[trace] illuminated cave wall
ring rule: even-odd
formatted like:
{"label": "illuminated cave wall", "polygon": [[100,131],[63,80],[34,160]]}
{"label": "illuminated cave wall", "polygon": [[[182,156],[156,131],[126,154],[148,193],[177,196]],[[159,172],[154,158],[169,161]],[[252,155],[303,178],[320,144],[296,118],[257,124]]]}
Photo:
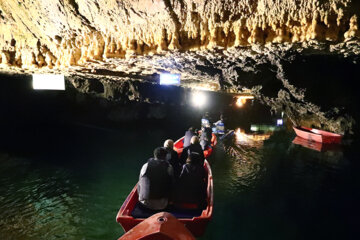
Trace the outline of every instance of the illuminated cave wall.
{"label": "illuminated cave wall", "polygon": [[89,61],[96,60],[104,61],[108,58],[126,58],[138,55],[158,53],[169,50],[210,49],[217,46],[221,47],[244,46],[255,44],[294,42],[302,42],[311,40],[341,42],[359,36],[358,19],[360,8],[357,0],[230,0],[136,0],[1,0],[0,5],[0,63],[4,66],[16,66],[26,68],[47,66],[52,68],[73,65],[81,65]]}

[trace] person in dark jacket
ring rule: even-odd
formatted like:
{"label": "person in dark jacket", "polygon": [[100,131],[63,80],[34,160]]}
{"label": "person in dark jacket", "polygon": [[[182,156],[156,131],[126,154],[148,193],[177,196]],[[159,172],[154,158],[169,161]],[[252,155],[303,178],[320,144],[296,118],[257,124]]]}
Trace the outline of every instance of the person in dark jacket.
{"label": "person in dark jacket", "polygon": [[180,206],[189,205],[190,203],[193,207],[200,208],[204,208],[206,205],[206,179],[207,175],[205,170],[203,164],[201,164],[201,155],[195,152],[191,152],[186,162],[183,166],[178,182],[176,186],[175,201],[175,205]]}
{"label": "person in dark jacket", "polygon": [[212,134],[212,130],[209,124],[208,124],[203,127],[202,129],[200,139],[200,144],[203,150],[204,150],[210,145],[211,145]]}
{"label": "person in dark jacket", "polygon": [[194,130],[194,129],[195,128],[191,127],[185,132],[184,141],[183,147],[185,147],[183,148],[190,146],[191,143],[190,142],[192,137],[197,135],[195,134]]}
{"label": "person in dark jacket", "polygon": [[170,163],[166,159],[167,152],[165,148],[159,148],[154,149],[154,158],[150,158],[143,166],[140,173],[139,180],[138,189],[139,200],[145,207],[154,210],[162,210],[166,208],[168,204],[169,197],[171,196],[171,190],[173,185],[174,177],[173,169]]}
{"label": "person in dark jacket", "polygon": [[185,164],[186,160],[188,157],[190,153],[195,152],[199,154],[200,155],[200,159],[202,164],[204,163],[204,155],[203,150],[200,144],[199,139],[197,136],[193,136],[191,139],[191,145],[183,149],[183,151],[180,157],[180,164]]}
{"label": "person in dark jacket", "polygon": [[164,143],[164,148],[165,148],[167,152],[166,159],[172,166],[174,171],[174,176],[175,178],[179,177],[182,165],[180,163],[178,154],[173,148],[174,143],[172,139],[167,139]]}

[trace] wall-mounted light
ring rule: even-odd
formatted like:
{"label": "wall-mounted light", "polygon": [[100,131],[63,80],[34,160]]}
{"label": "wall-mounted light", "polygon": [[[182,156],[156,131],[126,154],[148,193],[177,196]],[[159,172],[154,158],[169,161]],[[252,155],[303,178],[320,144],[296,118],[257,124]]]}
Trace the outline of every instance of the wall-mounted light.
{"label": "wall-mounted light", "polygon": [[180,74],[161,73],[160,76],[160,85],[180,85]]}
{"label": "wall-mounted light", "polygon": [[203,92],[198,91],[194,91],[192,94],[191,100],[193,105],[196,107],[202,107],[206,104],[207,98],[206,94]]}
{"label": "wall-mounted light", "polygon": [[250,100],[254,99],[254,96],[250,96],[251,95],[247,96],[238,96],[236,102],[236,106],[241,107],[247,102],[245,101],[252,99]]}
{"label": "wall-mounted light", "polygon": [[65,90],[65,80],[64,75],[46,74],[34,74],[32,75],[33,79],[33,89],[38,90]]}

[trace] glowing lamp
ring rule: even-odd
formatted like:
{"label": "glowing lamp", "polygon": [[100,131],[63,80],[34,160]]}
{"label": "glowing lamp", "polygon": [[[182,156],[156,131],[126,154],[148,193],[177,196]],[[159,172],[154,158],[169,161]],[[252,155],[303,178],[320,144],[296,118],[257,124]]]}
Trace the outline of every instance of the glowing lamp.
{"label": "glowing lamp", "polygon": [[175,74],[164,73],[160,74],[160,85],[180,85],[180,74]]}
{"label": "glowing lamp", "polygon": [[243,106],[246,101],[246,99],[244,102],[242,98],[238,98],[236,102],[236,106],[241,107]]}
{"label": "glowing lamp", "polygon": [[277,119],[277,126],[283,125],[283,119]]}
{"label": "glowing lamp", "polygon": [[43,74],[42,74],[33,74],[33,89],[38,90],[65,90],[65,80],[64,75]]}
{"label": "glowing lamp", "polygon": [[245,104],[248,99],[254,99],[254,97],[252,96],[238,96],[236,102],[236,106],[241,107]]}
{"label": "glowing lamp", "polygon": [[207,100],[207,99],[206,95],[202,92],[199,92],[197,91],[192,93],[192,104],[196,107],[200,107],[204,106]]}
{"label": "glowing lamp", "polygon": [[254,125],[251,125],[250,130],[255,132],[258,131],[259,131],[259,127]]}

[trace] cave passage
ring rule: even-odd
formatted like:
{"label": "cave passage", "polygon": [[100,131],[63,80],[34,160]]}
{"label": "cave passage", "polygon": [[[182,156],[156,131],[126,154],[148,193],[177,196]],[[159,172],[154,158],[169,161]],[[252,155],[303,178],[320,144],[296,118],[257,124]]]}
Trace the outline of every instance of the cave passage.
{"label": "cave passage", "polygon": [[[199,128],[201,116],[205,110],[196,109],[191,106],[158,105],[134,103],[127,107],[70,91],[48,91],[36,92],[32,90],[29,78],[22,76],[10,76],[1,80],[0,159],[0,216],[1,222],[0,239],[116,239],[124,233],[115,220],[116,213],[136,182],[141,166],[151,155],[154,148],[161,145],[166,138],[178,139],[191,124]],[[359,145],[357,141],[348,142],[339,149],[319,151],[292,143],[296,135],[287,125],[275,126],[279,115],[270,113],[269,107],[261,105],[256,99],[240,109],[228,105],[233,97],[220,95],[218,105],[210,113],[215,121],[224,110],[229,120],[227,127],[235,130],[234,137],[218,144],[209,160],[213,170],[215,195],[214,215],[202,239],[222,239],[230,234],[237,239],[289,239],[293,238],[320,239],[327,238],[352,239],[357,229],[360,178],[358,173],[360,169],[357,151]],[[128,113],[126,119],[114,116]]]}

